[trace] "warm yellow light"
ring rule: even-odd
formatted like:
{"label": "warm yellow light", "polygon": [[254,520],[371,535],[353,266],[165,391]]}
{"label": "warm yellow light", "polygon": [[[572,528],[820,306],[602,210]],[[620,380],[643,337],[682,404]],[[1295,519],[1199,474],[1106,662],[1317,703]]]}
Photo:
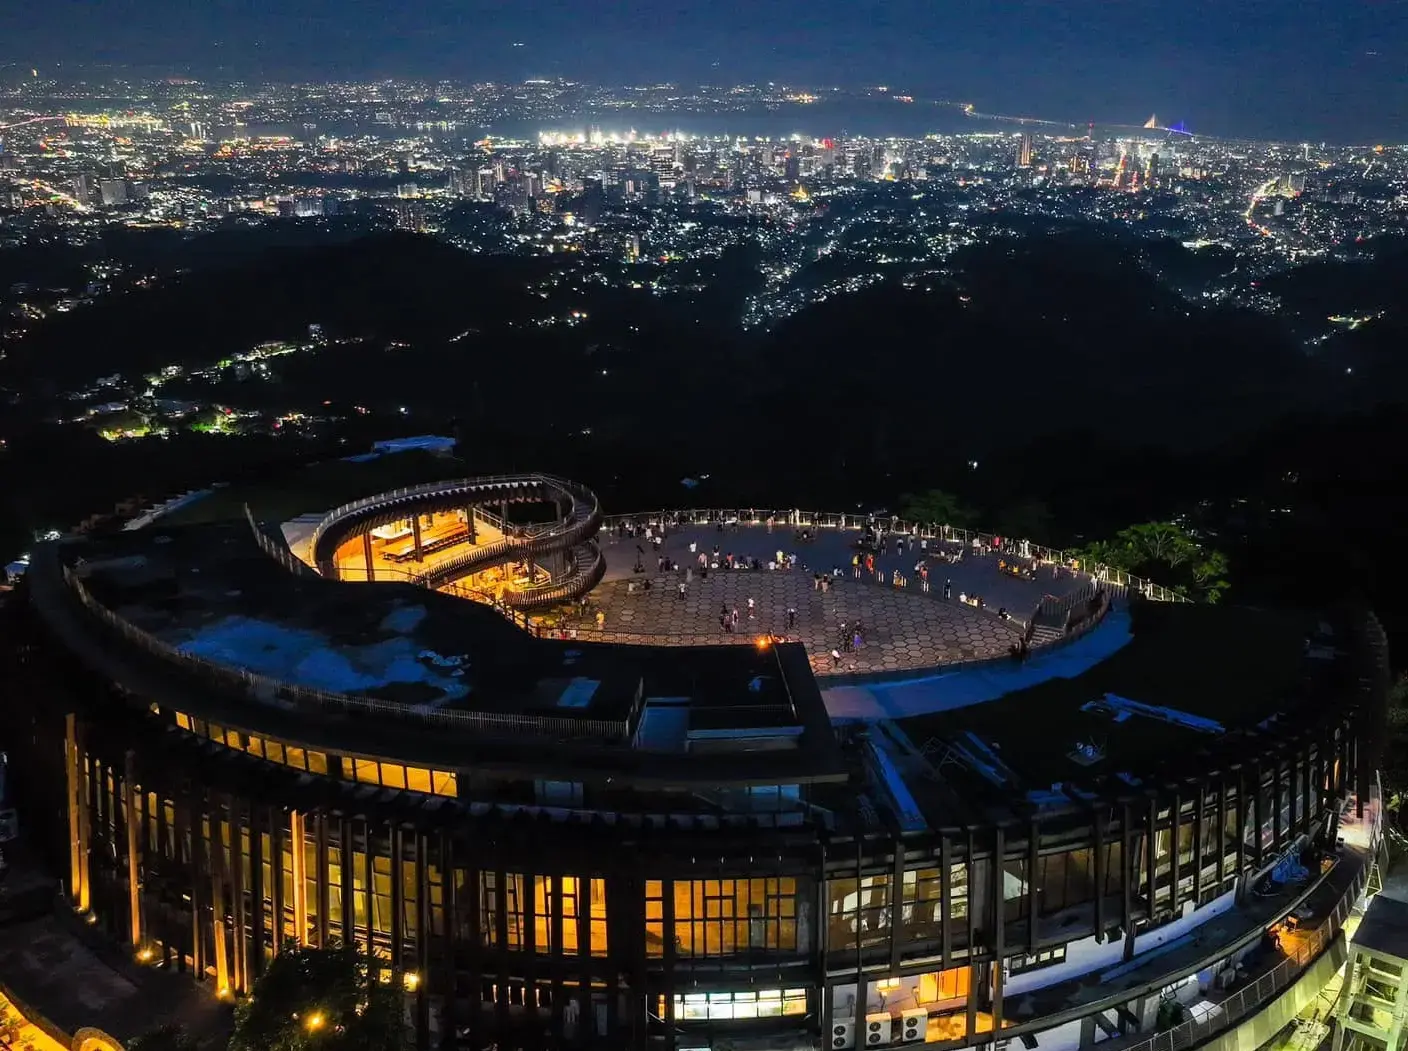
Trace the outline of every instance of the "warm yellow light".
{"label": "warm yellow light", "polygon": [[321,1012],[314,1012],[307,1017],[305,1024],[310,1031],[315,1031],[321,1028],[324,1023],[324,1017]]}
{"label": "warm yellow light", "polygon": [[759,636],[756,641],[756,645],[759,650],[765,650],[770,646],[771,640],[766,636]]}
{"label": "warm yellow light", "polygon": [[141,963],[150,962],[154,957],[154,951],[149,947],[144,947],[138,951],[137,958]]}
{"label": "warm yellow light", "polygon": [[217,996],[222,999],[230,997],[230,988],[227,986],[222,986],[218,989]]}
{"label": "warm yellow light", "polygon": [[407,972],[404,976],[404,984],[406,989],[413,992],[419,987],[420,977],[417,972]]}

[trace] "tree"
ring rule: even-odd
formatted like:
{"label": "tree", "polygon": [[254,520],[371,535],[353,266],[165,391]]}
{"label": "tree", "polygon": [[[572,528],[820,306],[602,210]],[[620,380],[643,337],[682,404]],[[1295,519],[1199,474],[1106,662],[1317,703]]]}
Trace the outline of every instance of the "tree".
{"label": "tree", "polygon": [[0,1001],[0,1043],[14,1051],[30,1051],[32,1045],[26,1036],[27,1021],[8,1002]]}
{"label": "tree", "polygon": [[899,517],[911,522],[966,528],[974,523],[974,512],[955,496],[939,489],[931,489],[918,494],[905,494],[900,497]]}
{"label": "tree", "polygon": [[238,1005],[229,1051],[398,1051],[406,1046],[402,989],[373,977],[364,957],[353,947],[289,948],[276,955],[256,984],[251,996]]}
{"label": "tree", "polygon": [[149,1031],[127,1042],[125,1046],[128,1051],[195,1051],[196,1043],[180,1025],[168,1024]]}
{"label": "tree", "polygon": [[1230,584],[1227,579],[1229,566],[1227,557],[1221,552],[1207,547],[1185,528],[1173,522],[1150,522],[1128,526],[1118,531],[1111,541],[1098,540],[1073,553],[1087,569],[1094,570],[1101,566],[1133,574],[1186,596],[1207,602],[1217,602]]}
{"label": "tree", "polygon": [[1135,555],[1136,563],[1159,563],[1173,568],[1198,557],[1200,550],[1198,544],[1183,528],[1172,522],[1150,522],[1127,527],[1116,534],[1116,541],[1130,549]]}

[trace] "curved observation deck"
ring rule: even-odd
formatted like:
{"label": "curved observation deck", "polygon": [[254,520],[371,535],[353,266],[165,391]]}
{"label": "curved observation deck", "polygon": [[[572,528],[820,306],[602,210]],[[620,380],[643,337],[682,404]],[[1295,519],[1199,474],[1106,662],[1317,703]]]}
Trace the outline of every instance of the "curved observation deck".
{"label": "curved observation deck", "polygon": [[[505,605],[522,610],[538,609],[576,598],[596,587],[607,568],[594,539],[603,520],[597,496],[584,486],[545,474],[531,474],[464,479],[418,486],[361,499],[330,511],[317,525],[310,542],[311,559],[320,575],[333,579],[349,579],[336,554],[346,542],[398,521],[423,515],[447,512],[463,512],[470,529],[463,539],[471,542],[469,548],[407,575],[413,582],[436,590],[490,568],[526,564],[535,569],[551,566],[544,579],[506,590],[499,597]],[[485,508],[496,505],[506,511],[509,504],[551,504],[558,513],[547,521],[519,526]],[[499,535],[477,544],[475,522],[482,522]]]}

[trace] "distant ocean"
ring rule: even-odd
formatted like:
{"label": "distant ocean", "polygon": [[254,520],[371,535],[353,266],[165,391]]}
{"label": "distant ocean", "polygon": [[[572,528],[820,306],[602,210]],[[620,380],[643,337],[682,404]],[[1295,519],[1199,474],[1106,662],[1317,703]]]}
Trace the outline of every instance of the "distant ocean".
{"label": "distant ocean", "polygon": [[[893,100],[848,100],[750,109],[727,113],[687,111],[656,112],[648,110],[589,110],[538,118],[466,123],[451,131],[422,133],[452,139],[478,139],[487,135],[534,140],[540,132],[587,133],[594,127],[605,133],[653,135],[676,132],[704,136],[786,137],[796,134],[804,137],[835,138],[844,135],[914,137],[962,132],[1013,130],[1013,125],[966,118],[957,108],[921,102],[904,103]],[[392,125],[342,122],[316,123],[312,129],[299,124],[251,124],[240,129],[243,135],[286,135],[297,139],[323,135],[348,136],[360,134],[388,135],[396,128]],[[453,109],[445,106],[442,119],[455,120]],[[220,135],[231,135],[233,128],[219,128]]]}

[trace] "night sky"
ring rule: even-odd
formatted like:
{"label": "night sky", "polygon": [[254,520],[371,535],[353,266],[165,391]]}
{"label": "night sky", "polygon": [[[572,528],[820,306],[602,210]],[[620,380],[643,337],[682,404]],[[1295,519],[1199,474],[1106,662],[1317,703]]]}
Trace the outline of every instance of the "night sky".
{"label": "night sky", "polygon": [[1078,0],[1042,3],[1007,0],[717,0],[688,4],[661,0],[71,0],[0,1],[0,59],[25,65],[104,62],[162,68],[195,74],[284,77],[409,75],[488,79],[561,76],[604,83],[773,81],[848,86],[885,83],[914,94],[972,101],[980,110],[1067,119],[1141,123],[1151,112],[1200,132],[1345,142],[1408,140],[1408,3],[1403,0]]}

